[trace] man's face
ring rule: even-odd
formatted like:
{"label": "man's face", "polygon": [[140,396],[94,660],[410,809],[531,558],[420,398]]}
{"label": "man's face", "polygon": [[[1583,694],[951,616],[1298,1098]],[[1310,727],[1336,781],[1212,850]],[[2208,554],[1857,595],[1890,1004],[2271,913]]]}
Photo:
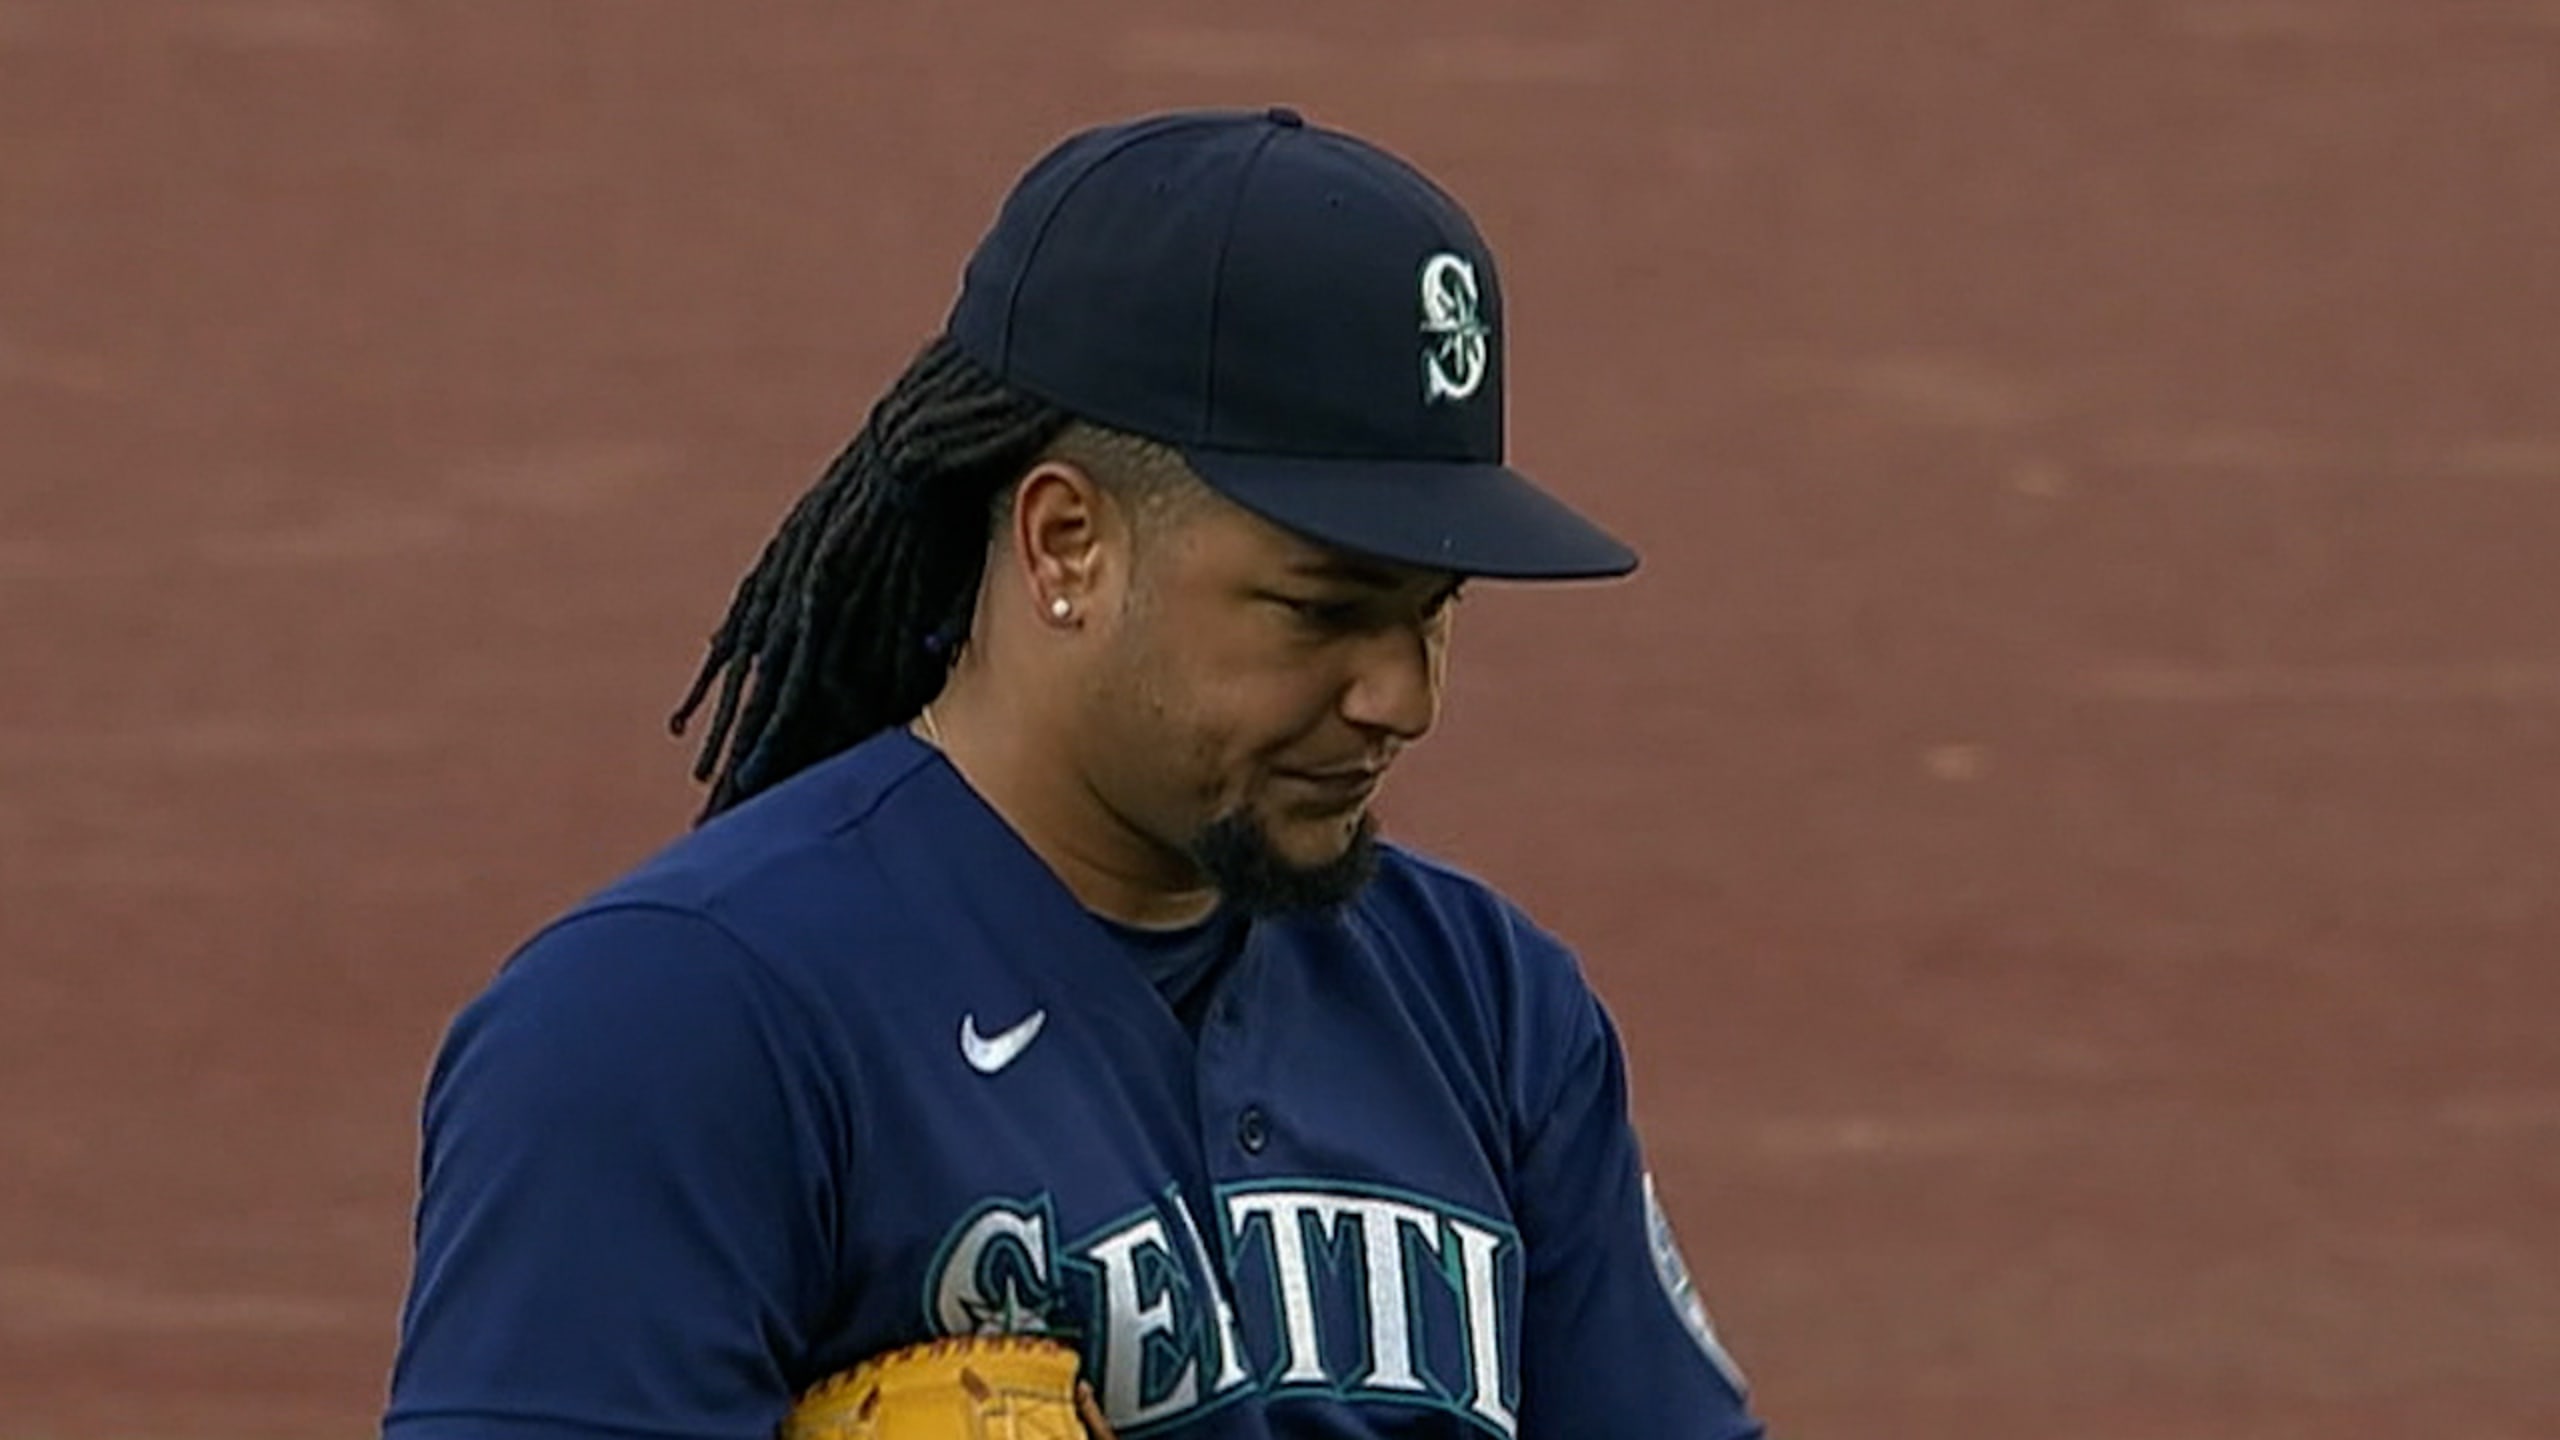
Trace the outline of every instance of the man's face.
{"label": "man's face", "polygon": [[1127,593],[1086,697],[1096,742],[1091,771],[1103,801],[1142,833],[1190,857],[1234,904],[1251,911],[1303,908],[1346,901],[1366,876],[1373,831],[1369,805],[1398,751],[1424,735],[1437,718],[1457,576],[1344,555],[1309,543],[1221,499],[1207,498],[1154,526],[1140,539]]}

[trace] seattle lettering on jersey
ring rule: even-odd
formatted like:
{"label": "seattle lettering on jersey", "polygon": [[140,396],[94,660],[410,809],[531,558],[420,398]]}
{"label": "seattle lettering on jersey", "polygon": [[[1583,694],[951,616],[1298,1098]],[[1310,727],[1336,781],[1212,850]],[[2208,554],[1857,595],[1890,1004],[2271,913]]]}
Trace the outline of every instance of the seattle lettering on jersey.
{"label": "seattle lettering on jersey", "polygon": [[1223,1259],[1215,1255],[1179,1187],[1169,1187],[1155,1204],[1062,1242],[1048,1195],[981,1203],[954,1226],[927,1272],[926,1319],[941,1333],[1066,1333],[1080,1338],[1106,1411],[1123,1430],[1155,1425],[1252,1395],[1304,1392],[1449,1410],[1504,1438],[1516,1434],[1517,1326],[1508,1308],[1520,1282],[1518,1237],[1509,1227],[1423,1197],[1300,1180],[1223,1188],[1215,1198]]}

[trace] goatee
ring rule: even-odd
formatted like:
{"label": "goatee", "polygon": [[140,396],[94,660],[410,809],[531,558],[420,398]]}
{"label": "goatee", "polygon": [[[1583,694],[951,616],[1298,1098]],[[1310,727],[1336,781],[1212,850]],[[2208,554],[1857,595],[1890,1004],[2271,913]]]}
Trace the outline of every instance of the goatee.
{"label": "goatee", "polygon": [[1375,875],[1378,863],[1377,825],[1373,816],[1362,815],[1347,846],[1332,859],[1311,865],[1292,863],[1277,852],[1265,828],[1249,812],[1239,811],[1221,817],[1203,829],[1190,848],[1192,857],[1221,894],[1229,910],[1256,918],[1333,911],[1353,901]]}

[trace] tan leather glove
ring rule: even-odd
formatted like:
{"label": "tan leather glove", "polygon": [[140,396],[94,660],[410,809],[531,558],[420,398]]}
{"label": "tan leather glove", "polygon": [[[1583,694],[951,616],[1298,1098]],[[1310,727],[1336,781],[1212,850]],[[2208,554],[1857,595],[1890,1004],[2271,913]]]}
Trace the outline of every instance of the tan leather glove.
{"label": "tan leather glove", "polygon": [[810,1388],[785,1419],[778,1440],[1089,1440],[1113,1440],[1089,1387],[1077,1380],[1078,1355],[1062,1344],[1035,1336],[964,1336],[918,1344],[877,1356]]}

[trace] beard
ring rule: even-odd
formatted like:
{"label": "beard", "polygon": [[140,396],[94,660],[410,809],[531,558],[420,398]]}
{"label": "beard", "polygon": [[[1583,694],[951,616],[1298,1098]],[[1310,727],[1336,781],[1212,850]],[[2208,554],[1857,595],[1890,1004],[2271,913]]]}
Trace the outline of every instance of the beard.
{"label": "beard", "polygon": [[1249,811],[1237,809],[1209,823],[1192,842],[1189,852],[1232,910],[1257,919],[1338,910],[1357,897],[1373,877],[1378,867],[1377,822],[1364,813],[1341,854],[1316,864],[1293,863],[1278,853],[1264,827]]}

